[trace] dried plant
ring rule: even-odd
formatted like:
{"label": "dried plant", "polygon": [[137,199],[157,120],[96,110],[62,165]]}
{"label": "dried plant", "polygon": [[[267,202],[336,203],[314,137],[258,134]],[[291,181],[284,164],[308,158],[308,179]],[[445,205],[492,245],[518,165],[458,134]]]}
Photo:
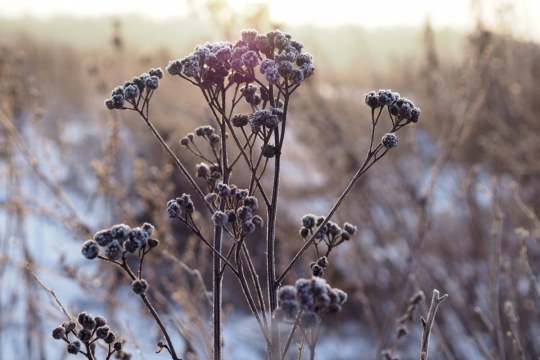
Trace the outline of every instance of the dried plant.
{"label": "dried plant", "polygon": [[[300,234],[305,243],[281,271],[277,268],[276,248],[279,244],[276,235],[281,175],[289,110],[293,94],[315,71],[312,54],[303,52],[304,45],[279,29],[262,35],[253,30],[243,30],[241,39],[234,44],[225,42],[205,44],[183,59],[171,61],[167,67],[167,72],[188,82],[201,91],[216,127],[208,125],[200,126],[180,140],[180,145],[201,162],[196,165],[195,176],[164,139],[152,121],[150,105],[164,75],[161,69],[155,68],[115,88],[105,104],[109,110],[131,110],[140,116],[169,155],[174,164],[189,182],[208,219],[198,216],[195,202],[187,192],[165,204],[168,216],[183,223],[211,252],[213,257],[212,296],[213,359],[222,359],[223,314],[222,287],[224,276],[234,276],[265,340],[269,359],[284,359],[295,336],[299,338],[299,357],[307,348],[313,360],[323,318],[341,310],[348,295],[343,291],[329,286],[323,277],[329,266],[331,250],[355,236],[357,228],[348,222],[341,226],[330,220],[361,177],[379,160],[398,145],[397,131],[409,124],[419,122],[420,110],[412,102],[389,90],[372,91],[365,96],[365,102],[371,110],[371,136],[365,159],[326,216],[307,215],[302,218]],[[99,231],[83,245],[82,254],[89,259],[99,259],[120,267],[131,281],[133,291],[139,295],[157,323],[165,339],[158,344],[158,352],[165,348],[173,360],[180,358],[168,330],[146,294],[150,284],[141,276],[145,257],[159,242],[152,238],[153,226],[147,223],[135,229],[121,223]],[[311,265],[312,279],[297,279],[295,286],[283,284],[287,275],[310,246],[315,248],[318,257]],[[263,243],[257,242],[264,230],[265,234],[264,248],[266,265],[261,274],[251,254]],[[282,343],[280,323],[290,327],[286,340]],[[388,129],[379,141],[375,134],[379,125]],[[132,270],[129,260],[130,254],[136,255],[137,272]],[[382,123],[386,114],[389,123]],[[265,211],[265,220],[259,213]]]}

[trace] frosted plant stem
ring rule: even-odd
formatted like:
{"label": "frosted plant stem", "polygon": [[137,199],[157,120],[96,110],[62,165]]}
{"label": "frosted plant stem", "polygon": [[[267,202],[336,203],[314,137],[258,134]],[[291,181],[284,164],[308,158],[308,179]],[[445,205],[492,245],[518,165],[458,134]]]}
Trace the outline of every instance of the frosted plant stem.
{"label": "frosted plant stem", "polygon": [[[309,247],[314,241],[318,233],[328,222],[348,195],[358,180],[374,163],[385,155],[388,149],[385,149],[380,145],[373,150],[369,152],[364,162],[352,179],[340,196],[322,223],[313,234],[305,243],[275,282],[276,286],[282,283],[283,279]],[[382,150],[383,152],[377,157],[378,152]]]}
{"label": "frosted plant stem", "polygon": [[428,353],[429,339],[437,310],[440,303],[449,297],[447,293],[441,296],[438,290],[434,288],[432,298],[429,310],[427,315],[427,319],[422,318],[423,331],[421,347],[420,360],[428,360]]}
{"label": "frosted plant stem", "polygon": [[149,117],[139,110],[138,112],[144,120],[160,143],[169,154],[173,160],[173,161],[193,187],[200,198],[204,200],[204,194],[189,172],[180,160],[174,153],[170,148],[154,126],[149,119]]}
{"label": "frosted plant stem", "polygon": [[[152,315],[158,325],[166,340],[168,346],[168,350],[173,360],[181,360],[176,354],[172,340],[164,324],[159,315],[144,293],[139,295],[143,301],[145,305]],[[119,265],[125,270],[132,281],[138,279],[136,276],[127,264],[124,259],[123,263],[116,263]]]}

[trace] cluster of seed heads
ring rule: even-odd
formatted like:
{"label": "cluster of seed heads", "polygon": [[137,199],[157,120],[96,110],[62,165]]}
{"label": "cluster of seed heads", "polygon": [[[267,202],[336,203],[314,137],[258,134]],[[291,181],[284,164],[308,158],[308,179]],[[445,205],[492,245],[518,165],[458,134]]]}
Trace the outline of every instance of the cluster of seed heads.
{"label": "cluster of seed heads", "polygon": [[[303,44],[292,39],[290,35],[278,30],[271,31],[265,34],[259,34],[256,30],[248,29],[241,32],[241,39],[234,43],[226,42],[209,43],[198,47],[189,55],[182,59],[171,61],[166,69],[173,76],[177,75],[191,80],[203,88],[209,88],[215,86],[222,87],[227,79],[231,83],[251,83],[255,81],[255,69],[259,66],[259,71],[268,83],[281,87],[299,84],[314,74],[315,69],[311,55],[307,53],[302,53]],[[253,105],[258,105],[262,97],[251,96],[246,96],[246,100]]]}
{"label": "cluster of seed heads", "polygon": [[[372,91],[365,95],[365,103],[374,110],[379,108],[382,111],[386,106],[390,115],[395,130],[410,123],[417,123],[421,114],[420,108],[416,107],[412,101],[404,98],[401,98],[399,93],[388,90],[379,90],[378,92]],[[381,143],[385,148],[390,149],[396,147],[399,141],[398,136],[393,132],[389,132],[384,135],[381,140]]]}
{"label": "cluster of seed heads", "polygon": [[116,87],[112,92],[110,98],[105,101],[105,105],[109,110],[118,109],[126,109],[125,104],[126,102],[130,104],[135,108],[136,108],[141,100],[151,95],[151,93],[159,87],[159,81],[163,76],[163,71],[159,68],[151,69],[147,72],[135,77],[130,81],[125,82],[124,84]]}
{"label": "cluster of seed heads", "polygon": [[341,311],[342,305],[347,299],[347,294],[342,290],[335,288],[331,288],[323,278],[314,276],[310,279],[298,279],[294,285],[287,285],[280,288],[278,292],[278,306],[274,314],[275,317],[280,320],[294,320],[299,315],[299,325],[307,329],[318,324],[323,316]]}
{"label": "cluster of seed heads", "polygon": [[195,133],[188,133],[185,137],[180,140],[180,145],[185,147],[189,147],[193,143],[195,136],[202,138],[209,143],[212,148],[213,148],[220,144],[221,136],[216,133],[213,127],[207,125],[205,126],[201,126],[195,129]]}
{"label": "cluster of seed heads", "polygon": [[132,356],[122,351],[122,342],[117,340],[116,336],[110,329],[105,318],[100,316],[93,316],[85,312],[78,313],[77,322],[72,320],[66,321],[52,331],[52,338],[59,340],[64,340],[67,344],[67,353],[75,355],[82,351],[87,357],[92,359],[96,348],[96,342],[102,340],[106,345],[108,349],[107,360],[114,352],[118,359],[128,360]]}
{"label": "cluster of seed heads", "polygon": [[[345,241],[350,240],[351,236],[357,233],[357,227],[347,222],[344,223],[342,227],[332,221],[328,221],[315,235],[315,245],[324,242],[327,246],[332,247],[336,246]],[[299,232],[302,238],[306,239],[313,235],[318,228],[324,221],[325,217],[323,216],[317,216],[312,214],[308,214],[303,216],[301,221],[302,225]]]}
{"label": "cluster of seed heads", "polygon": [[154,226],[149,223],[145,223],[140,227],[136,227],[132,228],[125,224],[119,224],[115,225],[110,228],[101,230],[95,233],[93,238],[84,242],[81,251],[84,257],[88,259],[94,259],[101,255],[110,260],[116,260],[122,258],[127,253],[134,253],[137,251],[149,250],[157,246],[160,242],[156,239],[150,237],[154,234]]}
{"label": "cluster of seed heads", "polygon": [[[259,206],[258,199],[254,196],[250,195],[248,189],[240,189],[233,184],[218,183],[214,192],[208,193],[205,197],[205,201],[213,207],[214,211],[212,218],[214,225],[219,226],[223,226],[230,225],[235,233],[241,233],[248,234],[253,232],[258,228],[262,228],[264,224],[262,217],[253,213],[258,210]],[[224,211],[218,210],[224,202],[225,206]]]}
{"label": "cluster of seed heads", "polygon": [[401,98],[399,93],[388,90],[379,90],[378,92],[372,91],[365,95],[365,103],[373,109],[387,107],[391,114],[401,120],[405,120],[410,122],[417,123],[421,114],[421,110],[415,106],[413,102],[405,98]]}
{"label": "cluster of seed heads", "polygon": [[184,220],[188,218],[192,215],[195,210],[194,202],[191,199],[190,195],[184,193],[181,197],[177,197],[176,199],[169,200],[167,204],[167,211],[169,218],[173,219],[177,218],[184,219]]}
{"label": "cluster of seed heads", "polygon": [[329,262],[327,257],[326,256],[322,256],[316,261],[311,263],[310,266],[312,273],[313,277],[321,277],[323,276],[325,271],[329,266]]}

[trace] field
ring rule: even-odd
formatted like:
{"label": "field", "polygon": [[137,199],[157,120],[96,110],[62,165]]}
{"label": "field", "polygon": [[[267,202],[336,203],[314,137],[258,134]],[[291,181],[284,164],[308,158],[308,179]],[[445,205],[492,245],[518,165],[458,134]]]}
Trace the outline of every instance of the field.
{"label": "field", "polygon": [[[351,26],[328,29],[272,24],[262,16],[241,23],[213,21],[210,25],[194,19],[158,25],[133,17],[82,22],[63,17],[45,23],[30,19],[2,21],[0,30],[0,359],[75,359],[65,349],[76,338],[62,324],[82,312],[105,317],[116,338],[107,343],[92,328],[91,341],[83,339],[84,319],[76,326],[82,346],[79,358],[166,359],[419,359],[426,345],[430,359],[538,359],[540,355],[540,118],[540,44],[518,38],[508,31],[479,26],[469,33],[433,29],[428,22],[421,28],[387,28],[373,31]],[[304,71],[300,81],[279,69],[284,82],[270,84],[268,89],[281,89],[275,99],[265,100],[261,84],[255,100],[236,87],[234,113],[225,114],[224,90],[213,77],[202,85],[184,72],[176,74],[168,62],[187,57],[197,45],[250,38],[243,28],[256,28],[260,36],[278,27],[305,45],[300,52],[312,54],[315,72]],[[345,292],[347,297],[333,308],[303,306],[288,318],[286,284],[301,292],[298,279],[308,279],[313,287],[331,284],[330,297]],[[108,244],[92,257],[97,232],[123,223],[135,228],[147,223],[145,240],[116,258]],[[366,94],[389,88],[421,110],[420,116],[389,115],[391,105],[368,106]],[[164,73],[155,89],[146,83],[131,99],[124,84],[122,105],[103,105],[117,85],[160,66]],[[259,200],[257,207],[243,197],[233,198],[231,183]],[[266,106],[274,112],[258,125],[255,114]],[[248,114],[249,125],[237,126],[233,115]],[[201,135],[203,125],[213,126],[212,134]],[[243,219],[240,208],[250,207],[248,220]],[[310,213],[322,218],[308,227]],[[228,215],[224,224],[218,215]]]}

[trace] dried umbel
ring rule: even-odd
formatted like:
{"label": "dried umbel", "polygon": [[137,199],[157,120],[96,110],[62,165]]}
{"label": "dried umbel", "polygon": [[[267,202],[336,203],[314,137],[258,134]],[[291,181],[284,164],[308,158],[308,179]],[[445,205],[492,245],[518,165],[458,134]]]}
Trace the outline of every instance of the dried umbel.
{"label": "dried umbel", "polygon": [[421,112],[420,108],[416,107],[412,101],[405,98],[401,98],[399,93],[388,90],[380,90],[377,92],[371,91],[365,95],[365,103],[373,110],[380,108],[381,111],[386,106],[391,116],[393,116],[392,121],[394,125],[399,124],[405,124],[410,122],[417,123],[419,119]]}
{"label": "dried umbel", "polygon": [[104,229],[99,231],[94,234],[93,238],[84,242],[81,251],[84,257],[91,260],[96,258],[101,257],[111,260],[117,260],[129,253],[134,253],[138,251],[146,252],[157,245],[158,241],[151,238],[154,232],[154,225],[145,222],[141,227],[132,228],[125,224],[117,224],[108,229]]}
{"label": "dried umbel", "polygon": [[109,110],[118,109],[130,109],[126,107],[126,103],[134,108],[144,99],[148,99],[151,95],[153,91],[159,87],[159,82],[163,75],[163,71],[158,68],[156,69],[151,69],[147,72],[135,77],[130,81],[125,82],[124,84],[115,88],[111,93],[111,97],[105,101],[105,105]]}
{"label": "dried umbel", "polygon": [[122,350],[122,343],[116,340],[116,336],[107,325],[107,321],[104,317],[91,315],[86,312],[80,312],[77,317],[77,322],[72,320],[66,321],[52,331],[53,338],[57,340],[62,340],[67,343],[66,351],[70,354],[76,355],[80,353],[89,359],[96,359],[96,345],[98,341],[103,341],[103,343],[110,346],[105,346],[102,348],[106,349],[106,358],[109,359],[113,355],[117,358],[126,359],[132,356]]}
{"label": "dried umbel", "polygon": [[299,279],[294,286],[289,285],[281,287],[278,292],[278,307],[275,312],[274,316],[282,321],[293,320],[298,316],[300,317],[300,325],[306,328],[312,327],[320,323],[321,319],[326,316],[341,311],[341,306],[347,299],[347,294],[343,291],[339,289],[330,287],[324,279],[315,276],[310,279]]}
{"label": "dried umbel", "polygon": [[[335,247],[346,241],[350,240],[352,235],[356,234],[357,227],[347,222],[344,223],[342,227],[332,221],[328,221],[322,225],[325,219],[325,216],[318,216],[311,214],[307,214],[302,217],[301,222],[302,225],[299,231],[300,236],[304,239],[307,239],[312,236],[314,237],[313,243],[318,253],[320,245],[324,244],[326,246],[326,250],[324,258],[326,258]],[[322,276],[325,267],[318,263],[317,266],[312,266],[313,276]]]}
{"label": "dried umbel", "polygon": [[[314,74],[315,69],[311,55],[307,53],[302,53],[303,46],[300,42],[293,40],[291,36],[279,30],[275,30],[261,35],[255,29],[243,30],[241,39],[234,43],[225,42],[209,43],[198,47],[189,55],[182,59],[171,61],[167,67],[167,71],[170,75],[183,77],[204,88],[223,87],[226,82],[251,84],[255,79],[255,70],[258,66],[258,71],[269,84],[284,87],[299,84]],[[247,86],[244,91],[244,95],[247,102],[253,105],[258,105],[262,99],[253,86]]]}

